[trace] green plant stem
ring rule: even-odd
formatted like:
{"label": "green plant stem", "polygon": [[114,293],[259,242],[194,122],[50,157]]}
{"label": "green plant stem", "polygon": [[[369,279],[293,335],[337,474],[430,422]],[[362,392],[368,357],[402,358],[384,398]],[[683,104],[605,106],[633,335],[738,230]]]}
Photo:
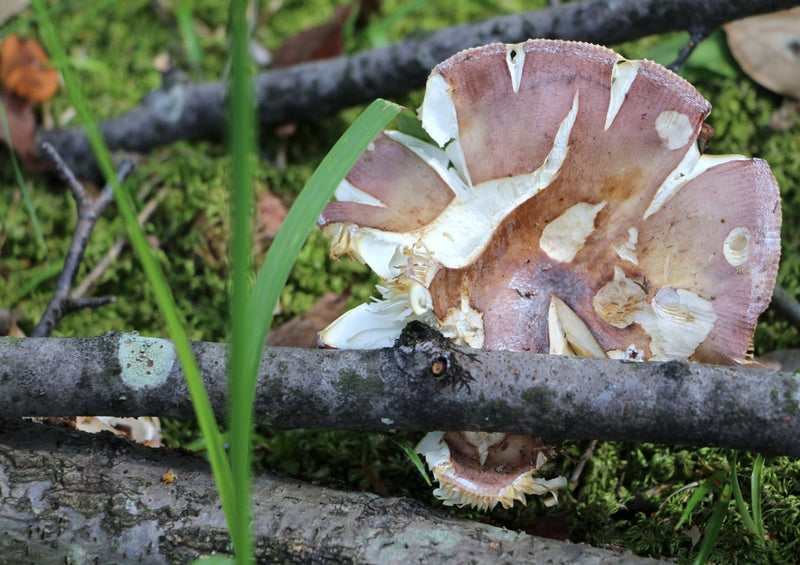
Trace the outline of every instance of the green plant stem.
{"label": "green plant stem", "polygon": [[730,500],[731,490],[731,482],[726,482],[723,488],[723,491],[715,506],[706,528],[698,553],[694,561],[694,565],[705,565],[718,538],[721,527],[725,517]]}
{"label": "green plant stem", "polygon": [[234,523],[229,524],[237,561],[241,563],[251,563],[254,557],[251,524],[250,494],[251,484],[251,460],[250,439],[256,370],[245,358],[248,340],[248,318],[255,314],[247,308],[251,275],[251,228],[253,193],[253,161],[255,112],[253,103],[251,73],[247,48],[247,0],[234,0],[231,5],[232,57],[229,115],[230,123],[229,140],[232,157],[232,226],[231,261],[232,283],[231,298],[231,354],[229,360],[229,413],[230,451],[233,485],[237,510]]}
{"label": "green plant stem", "polygon": [[197,415],[200,428],[206,439],[210,463],[216,480],[225,516],[229,524],[235,514],[231,475],[231,470],[222,445],[222,441],[210,403],[180,315],[165,277],[148,243],[143,230],[138,224],[133,201],[130,195],[119,183],[109,151],[91,114],[77,78],[68,64],[65,50],[57,34],[44,0],[34,0],[33,4],[39,24],[42,39],[52,58],[53,65],[61,71],[71,101],[86,132],[92,149],[105,178],[112,186],[115,199],[129,239],[153,290],[154,295],[164,317],[169,335],[174,343],[186,377],[187,386]]}
{"label": "green plant stem", "polygon": [[733,495],[741,518],[745,526],[749,532],[757,536],[759,532],[752,518],[746,502],[744,501],[738,480],[737,463],[737,454],[735,451],[732,457],[730,475],[730,479]]}
{"label": "green plant stem", "polygon": [[766,529],[763,521],[762,504],[763,470],[764,458],[761,454],[756,456],[753,465],[753,470],[751,476],[751,504],[753,520],[757,529],[757,534],[762,543],[766,538]]}
{"label": "green plant stem", "polygon": [[250,315],[248,322],[249,348],[245,357],[249,366],[244,374],[253,376],[249,386],[254,396],[256,371],[273,317],[273,311],[291,270],[293,263],[319,215],[338,185],[370,142],[403,108],[378,98],[354,122],[326,156],[311,177],[291,208],[271,246],[254,284],[248,302],[247,311],[258,315]]}

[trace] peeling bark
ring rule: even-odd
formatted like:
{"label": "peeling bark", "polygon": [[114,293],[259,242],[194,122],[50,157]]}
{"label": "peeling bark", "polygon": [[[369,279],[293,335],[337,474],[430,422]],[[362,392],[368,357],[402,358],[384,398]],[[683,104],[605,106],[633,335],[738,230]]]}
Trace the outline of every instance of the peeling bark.
{"label": "peeling bark", "polygon": [[[493,42],[517,43],[532,38],[558,38],[599,43],[609,45],[669,31],[713,29],[726,22],[752,15],[786,9],[798,4],[797,0],[753,0],[745,2],[733,0],[584,0],[537,11],[510,15],[413,36],[388,47],[263,73],[256,80],[259,120],[264,127],[288,122],[322,118],[347,107],[371,101],[378,97],[393,97],[422,86],[433,66],[460,50]],[[220,139],[224,132],[224,111],[225,83],[177,84],[150,93],[137,109],[99,125],[111,151],[145,152],[177,140]],[[41,131],[38,138],[53,145],[78,177],[99,181],[100,175],[84,132],[81,128]]]}
{"label": "peeling bark", "polygon": [[[540,436],[552,442],[567,439],[592,439],[740,448],[772,455],[800,456],[800,380],[781,372],[675,361],[663,363],[630,363],[619,361],[495,351],[459,349],[442,338],[416,334],[407,328],[395,347],[377,350],[326,350],[267,348],[262,358],[255,405],[255,421],[278,428],[331,428],[361,430],[469,430],[498,431]],[[194,417],[180,365],[169,341],[111,332],[94,338],[0,339],[0,413],[6,417],[88,415]],[[196,342],[192,345],[218,418],[224,418],[227,345]],[[437,376],[430,370],[437,363]]]}
{"label": "peeling bark", "polygon": [[[179,452],[147,448],[108,434],[90,435],[70,429],[31,422],[7,421],[0,428],[0,560],[5,563],[81,563],[145,564],[182,563],[213,553],[230,554],[230,542],[212,477],[205,461]],[[373,494],[338,491],[267,474],[256,477],[254,485],[254,525],[258,563],[444,563],[531,563],[609,565],[613,564],[644,565],[655,560],[532,536],[451,517],[404,498],[381,498]],[[170,468],[178,478],[167,484],[160,478]]]}

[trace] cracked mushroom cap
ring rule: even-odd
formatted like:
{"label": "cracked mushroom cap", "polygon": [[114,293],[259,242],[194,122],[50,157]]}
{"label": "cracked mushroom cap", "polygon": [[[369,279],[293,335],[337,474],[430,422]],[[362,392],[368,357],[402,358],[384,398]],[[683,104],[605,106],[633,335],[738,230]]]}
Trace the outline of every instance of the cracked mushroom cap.
{"label": "cracked mushroom cap", "polygon": [[780,200],[777,184],[766,162],[737,155],[702,155],[696,142],[711,106],[687,81],[651,61],[627,61],[609,49],[589,44],[547,40],[532,40],[516,45],[493,44],[460,52],[436,67],[429,78],[420,114],[423,126],[439,147],[398,132],[382,132],[355,165],[320,218],[319,225],[332,240],[332,256],[347,254],[367,264],[386,282],[379,289],[383,298],[350,311],[319,334],[324,345],[342,348],[390,347],[407,322],[415,319],[428,323],[459,344],[484,348],[644,360],[684,359],[734,365],[745,360],[757,318],[771,300],[780,252]]}

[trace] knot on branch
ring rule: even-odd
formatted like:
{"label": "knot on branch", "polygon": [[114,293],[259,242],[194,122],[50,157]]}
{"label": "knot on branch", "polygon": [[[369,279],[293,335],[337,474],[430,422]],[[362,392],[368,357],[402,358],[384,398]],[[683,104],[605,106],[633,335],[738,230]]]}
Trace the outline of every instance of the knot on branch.
{"label": "knot on branch", "polygon": [[432,382],[437,390],[446,387],[460,388],[465,387],[470,391],[469,383],[475,380],[466,366],[472,363],[478,363],[474,354],[465,352],[436,330],[419,321],[411,321],[403,330],[394,347],[399,366],[405,370],[412,380],[423,383]]}

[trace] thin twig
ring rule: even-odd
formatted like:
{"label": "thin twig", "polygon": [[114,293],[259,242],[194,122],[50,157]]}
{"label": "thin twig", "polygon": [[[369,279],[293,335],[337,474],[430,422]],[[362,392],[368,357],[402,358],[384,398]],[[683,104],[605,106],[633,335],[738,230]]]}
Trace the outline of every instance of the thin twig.
{"label": "thin twig", "polygon": [[706,27],[701,26],[690,30],[690,39],[689,40],[685,47],[681,49],[676,59],[666,67],[676,73],[691,55],[702,40],[708,37],[708,31]]}
{"label": "thin twig", "polygon": [[[78,208],[78,219],[67,255],[52,298],[45,312],[30,337],[48,337],[63,317],[70,312],[88,307],[94,307],[112,302],[116,299],[112,297],[81,299],[70,298],[70,292],[85,252],[89,239],[99,217],[113,200],[112,185],[108,183],[96,197],[92,197],[80,183],[53,146],[48,143],[43,143],[42,148],[48,155],[69,186]],[[120,183],[132,172],[132,164],[126,160],[120,165],[117,175]]]}
{"label": "thin twig", "polygon": [[570,478],[570,490],[574,491],[578,484],[580,477],[587,462],[594,452],[599,441],[595,439],[591,441],[589,445],[579,459]]}
{"label": "thin twig", "polygon": [[[119,255],[127,242],[127,240],[124,236],[120,236],[106,254],[91,270],[77,287],[72,292],[71,296],[74,300],[80,298],[86,294],[91,286],[96,283],[109,268],[113,262]],[[152,198],[145,203],[137,217],[137,221],[140,226],[144,225],[155,210],[159,201],[166,190],[162,187]]]}

